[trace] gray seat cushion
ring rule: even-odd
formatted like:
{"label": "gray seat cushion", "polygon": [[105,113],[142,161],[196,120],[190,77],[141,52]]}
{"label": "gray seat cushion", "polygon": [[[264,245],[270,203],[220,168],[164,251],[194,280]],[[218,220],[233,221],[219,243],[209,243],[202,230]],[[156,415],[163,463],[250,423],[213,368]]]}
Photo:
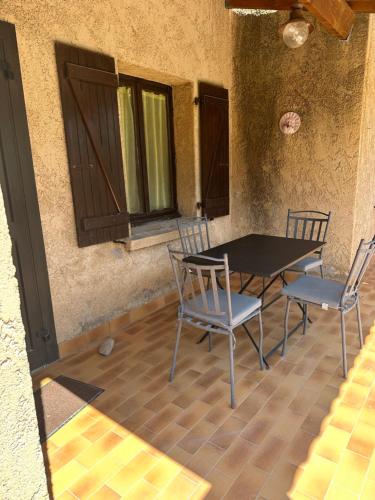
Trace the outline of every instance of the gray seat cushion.
{"label": "gray seat cushion", "polygon": [[282,294],[291,297],[319,305],[326,304],[331,308],[338,309],[340,304],[341,297],[345,288],[345,284],[332,280],[328,280],[313,276],[302,276],[292,283],[282,289]]}
{"label": "gray seat cushion", "polygon": [[[227,300],[226,291],[219,289],[218,293],[221,311],[225,311],[225,314],[221,316],[211,315],[204,313],[205,312],[200,310],[203,309],[203,301],[201,295],[197,296],[196,303],[192,298],[184,303],[184,313],[188,315],[202,320],[208,323],[229,325],[229,320],[227,312]],[[232,326],[238,325],[245,319],[262,306],[262,300],[257,298],[245,295],[241,295],[236,293],[231,293],[232,319]],[[208,306],[210,310],[215,310],[212,290],[208,290],[207,295]]]}
{"label": "gray seat cushion", "polygon": [[287,270],[291,271],[302,272],[306,272],[317,267],[322,265],[324,260],[312,257],[306,257],[295,264],[290,268]]}

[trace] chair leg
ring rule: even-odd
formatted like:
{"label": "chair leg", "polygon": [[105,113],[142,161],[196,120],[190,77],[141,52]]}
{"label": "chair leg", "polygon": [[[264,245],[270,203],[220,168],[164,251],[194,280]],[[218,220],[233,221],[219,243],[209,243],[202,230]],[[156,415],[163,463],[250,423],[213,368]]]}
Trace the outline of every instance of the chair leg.
{"label": "chair leg", "polygon": [[344,313],[342,310],[340,314],[341,318],[341,331],[342,347],[342,351],[343,371],[343,375],[345,379],[347,376],[347,365],[346,344],[346,339],[345,324],[345,320]]}
{"label": "chair leg", "polygon": [[235,395],[234,374],[234,364],[233,343],[233,337],[231,332],[228,336],[229,345],[230,367],[230,380],[231,402],[231,407],[233,410],[236,406],[235,399]]}
{"label": "chair leg", "polygon": [[208,334],[208,351],[211,352],[212,350],[212,334],[210,331]]}
{"label": "chair leg", "polygon": [[208,275],[207,280],[207,285],[206,290],[209,290],[210,284],[210,278]]}
{"label": "chair leg", "polygon": [[181,332],[182,326],[182,321],[180,318],[178,321],[176,337],[176,341],[174,350],[173,357],[172,365],[170,373],[169,380],[171,382],[173,381],[176,364],[177,355],[180,339]]}
{"label": "chair leg", "polygon": [[304,309],[303,322],[304,322],[303,327],[303,335],[306,335],[307,331],[308,323],[308,308],[307,304],[304,304],[303,309]]}
{"label": "chair leg", "polygon": [[288,335],[288,319],[291,301],[289,297],[287,299],[287,303],[285,312],[284,321],[284,339],[281,356],[284,356],[286,352]]}
{"label": "chair leg", "polygon": [[356,308],[357,318],[358,324],[358,328],[359,338],[360,348],[364,347],[363,346],[363,334],[362,327],[361,316],[360,307],[359,298],[357,299]]}
{"label": "chair leg", "polygon": [[324,279],[324,276],[323,267],[321,264],[320,269],[321,278]]}
{"label": "chair leg", "polygon": [[260,309],[259,312],[258,316],[259,324],[259,355],[260,369],[262,370],[264,369],[263,352],[263,333],[262,314]]}

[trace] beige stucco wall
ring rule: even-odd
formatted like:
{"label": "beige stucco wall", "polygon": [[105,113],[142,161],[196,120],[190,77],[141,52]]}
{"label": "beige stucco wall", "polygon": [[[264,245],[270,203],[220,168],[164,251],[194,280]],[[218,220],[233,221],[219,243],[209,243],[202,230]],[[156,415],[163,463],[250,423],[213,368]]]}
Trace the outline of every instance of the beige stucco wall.
{"label": "beige stucco wall", "polygon": [[375,233],[375,123],[375,15],[370,16],[369,29],[364,86],[362,109],[362,115],[359,158],[356,189],[355,222],[353,229],[353,235],[352,254],[354,255],[360,239],[364,238],[368,241]]}
{"label": "beige stucco wall", "polygon": [[[0,18],[16,24],[16,28],[36,179],[48,265],[58,342],[74,336],[106,319],[120,314],[167,291],[172,285],[172,275],[165,245],[127,254],[119,244],[108,243],[81,249],[77,247],[66,151],[54,52],[54,41],[58,40],[110,54],[115,58],[119,68],[135,66],[165,74],[177,84],[195,89],[198,79],[231,87],[231,13],[223,8],[222,0],[192,1],[150,0],[146,2],[131,0],[104,0],[100,2],[89,0],[42,1],[34,0],[26,1],[2,0],[0,10]],[[197,134],[198,111],[191,98],[186,139],[176,145],[177,153],[178,187],[185,186],[194,195],[199,186],[197,148],[187,145]],[[229,237],[229,222],[223,219],[214,225],[215,238]],[[181,207],[185,213],[192,210],[197,199],[189,201],[183,198]],[[186,102],[187,95],[182,88],[179,97]]]}
{"label": "beige stucco wall", "polygon": [[0,406],[1,410],[0,427],[0,448],[1,452],[0,467],[0,499],[5,500],[48,499],[47,487],[42,454],[39,438],[29,366],[26,353],[25,336],[21,315],[18,288],[11,252],[11,243],[6,218],[1,188],[0,191]]}
{"label": "beige stucco wall", "polygon": [[[247,205],[248,216],[255,231],[267,231],[272,234],[284,234],[287,209],[313,209],[334,212],[325,257],[326,266],[331,274],[343,274],[348,268],[352,254],[353,234],[358,238],[359,227],[353,232],[361,130],[361,117],[367,41],[368,16],[358,16],[350,40],[345,43],[330,35],[313,20],[316,30],[304,47],[294,50],[288,49],[277,35],[278,26],[287,19],[287,13],[276,13],[268,15],[236,17],[234,48],[233,99],[242,113],[237,114],[235,127],[239,130],[235,146],[239,154],[236,161],[248,165],[246,178],[233,181],[247,183],[248,193],[241,191],[239,205]],[[297,111],[302,119],[302,127],[296,135],[286,136],[279,131],[279,119],[286,111]],[[369,197],[368,192],[358,208],[363,216]],[[367,160],[369,153],[363,141],[363,164],[370,168]]]}

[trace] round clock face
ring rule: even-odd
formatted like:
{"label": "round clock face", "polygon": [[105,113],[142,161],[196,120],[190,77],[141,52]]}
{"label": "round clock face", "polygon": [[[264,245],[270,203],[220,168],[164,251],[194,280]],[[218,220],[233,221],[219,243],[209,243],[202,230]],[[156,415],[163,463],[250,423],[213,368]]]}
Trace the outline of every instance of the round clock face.
{"label": "round clock face", "polygon": [[281,117],[279,125],[282,132],[287,135],[291,135],[297,132],[299,129],[301,125],[301,119],[299,115],[297,113],[293,112],[288,112]]}

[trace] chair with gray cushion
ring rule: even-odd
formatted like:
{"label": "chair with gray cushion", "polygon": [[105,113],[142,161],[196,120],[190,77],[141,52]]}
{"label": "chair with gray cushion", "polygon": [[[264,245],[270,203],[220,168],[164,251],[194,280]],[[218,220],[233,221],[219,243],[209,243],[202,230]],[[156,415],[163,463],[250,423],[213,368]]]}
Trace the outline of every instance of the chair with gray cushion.
{"label": "chair with gray cushion", "polygon": [[367,243],[363,239],[361,241],[348,276],[346,283],[306,275],[299,278],[296,281],[282,289],[282,294],[287,296],[287,304],[285,313],[284,328],[284,339],[282,355],[286,353],[288,334],[288,318],[291,301],[293,301],[304,304],[304,333],[306,333],[307,327],[307,308],[309,304],[320,306],[323,310],[334,309],[340,312],[343,367],[344,378],[347,376],[346,341],[345,326],[345,315],[355,307],[357,314],[359,341],[361,349],[363,344],[362,327],[360,313],[360,299],[359,290],[361,281],[375,251],[375,235],[373,240]]}
{"label": "chair with gray cushion", "polygon": [[[180,303],[178,311],[178,320],[176,341],[169,381],[173,381],[182,326],[184,323],[210,333],[226,335],[228,339],[229,349],[230,380],[231,392],[231,407],[235,408],[234,379],[234,351],[236,343],[234,329],[242,325],[258,315],[260,333],[258,350],[260,366],[263,370],[263,357],[262,353],[263,339],[263,334],[261,312],[262,302],[258,298],[231,292],[230,287],[228,260],[227,254],[221,259],[194,256],[186,258],[185,253],[169,248],[169,252],[176,281],[179,295]],[[217,286],[217,273],[225,277],[223,290]],[[203,277],[209,272],[211,285],[209,289],[205,287]]]}
{"label": "chair with gray cushion", "polygon": [[[208,225],[208,220],[206,216],[201,217],[195,216],[197,217],[182,217],[177,219],[177,225],[180,238],[181,246],[185,256],[197,254],[211,248]],[[207,336],[209,341],[208,348],[210,352],[212,348],[212,337],[208,331],[204,334],[197,343],[202,343]],[[203,276],[207,279],[207,288],[210,282],[210,272],[203,272]],[[222,278],[223,273],[216,273],[217,284],[222,288],[219,278]]]}
{"label": "chair with gray cushion", "polygon": [[[317,241],[326,242],[327,234],[332,212],[327,213],[316,211],[292,211],[288,210],[286,237],[290,238],[307,239],[313,241]],[[314,256],[304,258],[293,266],[288,271],[298,272],[306,274],[310,271],[319,267],[320,269],[321,277],[324,278],[323,271],[323,260],[322,256],[323,252],[323,248],[316,252]]]}

